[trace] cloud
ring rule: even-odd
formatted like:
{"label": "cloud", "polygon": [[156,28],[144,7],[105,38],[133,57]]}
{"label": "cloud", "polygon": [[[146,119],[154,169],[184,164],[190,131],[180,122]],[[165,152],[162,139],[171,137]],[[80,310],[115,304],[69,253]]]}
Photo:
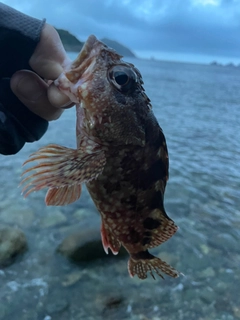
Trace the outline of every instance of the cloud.
{"label": "cloud", "polygon": [[240,4],[239,0],[169,0],[162,1],[156,0],[124,0],[120,1],[110,0],[68,0],[67,2],[54,0],[32,0],[31,2],[27,0],[22,0],[21,3],[17,0],[3,1],[28,14],[41,19],[45,17],[48,22],[59,28],[66,28],[80,39],[85,40],[89,34],[95,34],[98,38],[107,37],[114,39],[128,46],[134,50],[162,51],[175,53],[202,54],[216,56],[240,57],[240,39],[239,35],[240,25]]}

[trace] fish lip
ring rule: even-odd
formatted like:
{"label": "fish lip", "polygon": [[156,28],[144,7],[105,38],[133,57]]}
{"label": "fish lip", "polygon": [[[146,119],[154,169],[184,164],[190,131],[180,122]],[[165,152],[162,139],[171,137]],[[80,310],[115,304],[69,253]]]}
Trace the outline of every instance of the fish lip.
{"label": "fish lip", "polygon": [[103,48],[104,44],[97,39],[94,35],[90,35],[79,54],[76,58],[72,63],[69,69],[65,72],[65,76],[70,83],[75,93],[76,91],[79,96],[80,100],[84,99],[84,94],[82,94],[82,91],[86,91],[87,83],[93,71],[96,61],[97,57]]}

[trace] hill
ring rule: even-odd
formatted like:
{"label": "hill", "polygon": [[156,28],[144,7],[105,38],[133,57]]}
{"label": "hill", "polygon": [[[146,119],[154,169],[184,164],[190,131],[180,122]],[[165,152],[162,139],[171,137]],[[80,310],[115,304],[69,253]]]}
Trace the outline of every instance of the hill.
{"label": "hill", "polygon": [[104,37],[101,41],[118,52],[121,55],[125,57],[136,57],[135,55],[130,49],[116,41],[105,38]]}
{"label": "hill", "polygon": [[78,52],[82,49],[84,42],[79,41],[76,37],[67,31],[62,29],[56,29],[59,34],[60,37],[64,47],[66,51]]}
{"label": "hill", "polygon": [[[56,29],[59,34],[60,37],[66,51],[79,52],[82,48],[84,42],[82,42],[76,37],[66,30],[60,29]],[[108,46],[112,48],[117,51],[120,55],[127,57],[135,57],[134,53],[129,49],[116,41],[105,38],[101,39],[101,41],[105,43]]]}

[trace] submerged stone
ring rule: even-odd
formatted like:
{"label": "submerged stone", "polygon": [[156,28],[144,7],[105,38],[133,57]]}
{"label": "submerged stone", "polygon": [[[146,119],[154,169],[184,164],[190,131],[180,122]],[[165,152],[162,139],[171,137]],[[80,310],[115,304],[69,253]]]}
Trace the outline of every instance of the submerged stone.
{"label": "submerged stone", "polygon": [[[67,236],[62,242],[57,249],[57,251],[66,257],[76,262],[80,262],[89,261],[101,258],[105,258],[112,254],[107,255],[104,250],[102,244],[100,232],[100,226],[93,226],[85,229],[80,228],[79,231],[75,231],[75,232]],[[119,254],[120,256],[126,254],[126,250],[123,248],[121,248]]]}
{"label": "submerged stone", "polygon": [[23,232],[19,229],[3,225],[0,225],[0,266],[6,266],[11,264],[14,262],[14,258],[20,254],[26,251],[27,247],[27,241],[25,236]]}
{"label": "submerged stone", "polygon": [[66,222],[67,220],[66,216],[60,211],[56,210],[51,212],[42,217],[40,225],[44,228],[46,228],[53,227]]}

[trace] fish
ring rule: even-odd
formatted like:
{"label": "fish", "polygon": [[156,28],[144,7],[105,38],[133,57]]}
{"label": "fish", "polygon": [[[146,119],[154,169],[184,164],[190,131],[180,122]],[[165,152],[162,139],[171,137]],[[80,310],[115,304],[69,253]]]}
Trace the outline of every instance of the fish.
{"label": "fish", "polygon": [[163,273],[174,278],[178,277],[180,273],[167,263],[149,252],[150,249],[158,246],[172,237],[178,229],[173,220],[169,218],[164,208],[164,193],[168,177],[169,163],[167,146],[164,134],[153,112],[151,102],[144,90],[142,77],[140,72],[133,64],[125,62],[119,54],[91,35],[87,40],[78,56],[54,82],[55,86],[69,97],[76,105],[76,124],[77,148],[73,149],[55,144],[49,144],[30,155],[23,165],[32,164],[23,173],[23,193],[25,197],[35,191],[48,188],[45,199],[46,205],[59,206],[67,205],[79,199],[81,194],[81,185],[85,183],[89,193],[101,216],[101,237],[104,250],[108,254],[109,248],[115,256],[123,245],[129,254],[128,270],[131,277],[136,275],[141,279],[147,278],[148,273],[155,279],[155,273],[163,279]]}

